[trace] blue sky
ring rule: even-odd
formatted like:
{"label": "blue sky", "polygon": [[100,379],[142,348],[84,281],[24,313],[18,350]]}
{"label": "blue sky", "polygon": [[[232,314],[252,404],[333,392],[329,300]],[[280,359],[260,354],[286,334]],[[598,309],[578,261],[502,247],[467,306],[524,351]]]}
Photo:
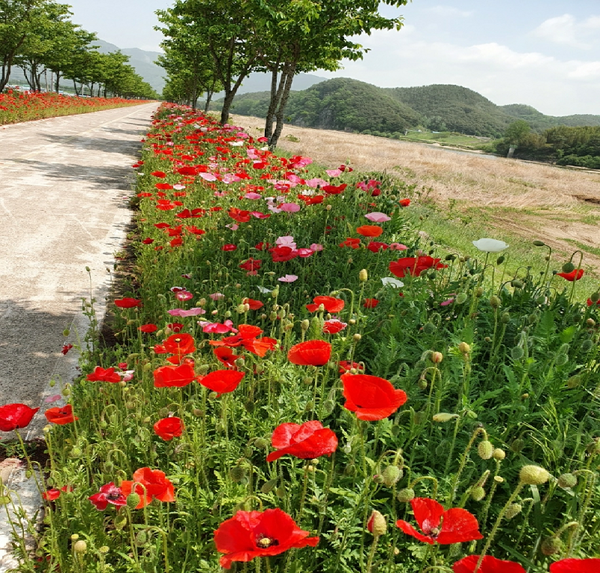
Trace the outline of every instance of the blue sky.
{"label": "blue sky", "polygon": [[[360,62],[343,62],[343,69],[334,73],[319,71],[315,74],[325,77],[350,77],[384,87],[403,87],[435,84],[455,84],[473,89],[497,104],[526,103],[549,115],[565,115],[579,113],[600,114],[600,0],[415,0],[406,6],[396,9],[382,7],[385,14],[403,14],[406,23],[401,31],[383,31],[361,38],[358,42],[371,49]],[[167,8],[173,3],[169,0],[71,0],[74,21],[90,31],[96,31],[100,38],[124,48],[159,49],[161,34],[152,29],[157,22],[154,10]]]}

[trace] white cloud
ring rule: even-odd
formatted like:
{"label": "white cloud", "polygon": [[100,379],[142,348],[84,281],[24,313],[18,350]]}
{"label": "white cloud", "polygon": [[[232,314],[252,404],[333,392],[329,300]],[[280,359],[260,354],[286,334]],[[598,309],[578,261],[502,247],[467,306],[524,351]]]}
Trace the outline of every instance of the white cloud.
{"label": "white cloud", "polygon": [[591,49],[597,42],[597,37],[594,32],[600,28],[600,16],[591,16],[582,21],[578,21],[572,14],[565,14],[561,16],[551,18],[546,20],[532,31],[532,35],[557,44],[566,45],[582,49]]}
{"label": "white cloud", "polygon": [[318,73],[330,77],[350,77],[382,87],[403,87],[434,84],[456,84],[475,90],[499,105],[522,103],[531,105],[544,113],[554,115],[567,115],[577,113],[600,114],[600,60],[561,59],[535,51],[519,52],[499,43],[486,43],[463,46],[447,42],[427,42],[395,32],[381,31],[360,40],[364,45],[372,48],[363,61],[344,63],[344,70],[334,74]]}

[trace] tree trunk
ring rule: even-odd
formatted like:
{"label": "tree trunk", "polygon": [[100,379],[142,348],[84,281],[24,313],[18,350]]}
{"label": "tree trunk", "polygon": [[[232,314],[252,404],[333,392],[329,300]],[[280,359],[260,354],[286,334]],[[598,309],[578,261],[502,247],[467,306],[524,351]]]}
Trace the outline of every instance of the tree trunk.
{"label": "tree trunk", "polygon": [[75,95],[78,96],[80,95],[79,91],[77,87],[77,84],[75,79],[73,79],[73,88],[74,86]]}
{"label": "tree trunk", "polygon": [[214,89],[208,89],[206,92],[206,100],[204,110],[205,115],[208,111],[210,103],[212,99],[214,93]]}
{"label": "tree trunk", "polygon": [[60,81],[61,75],[59,71],[56,72],[55,90],[58,93],[60,90]]}
{"label": "tree trunk", "polygon": [[284,113],[291,89],[296,69],[296,62],[294,62],[289,64],[289,68],[283,73],[279,83],[283,83],[283,87],[281,97],[279,101],[275,116],[276,120],[276,127],[274,132],[269,139],[268,144],[270,149],[274,149],[276,146],[284,125]]}
{"label": "tree trunk", "polygon": [[279,63],[279,59],[278,59],[272,71],[271,87],[270,92],[270,101],[266,116],[265,123],[264,136],[268,139],[270,139],[273,133],[273,125],[278,102],[281,97],[282,93],[283,82],[281,81],[283,78],[283,72],[279,82],[278,83]]}

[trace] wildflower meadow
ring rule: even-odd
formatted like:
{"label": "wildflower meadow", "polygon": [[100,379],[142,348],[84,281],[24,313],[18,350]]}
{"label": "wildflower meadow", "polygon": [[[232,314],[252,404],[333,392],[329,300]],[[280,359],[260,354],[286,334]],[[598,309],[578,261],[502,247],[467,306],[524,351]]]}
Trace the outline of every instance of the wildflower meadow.
{"label": "wildflower meadow", "polygon": [[4,93],[0,93],[0,125],[15,123],[53,117],[91,112],[133,105],[137,105],[148,102],[141,100],[134,100],[115,97],[111,98],[88,97],[84,98],[64,95],[52,92],[34,92],[14,90],[9,90]]}
{"label": "wildflower meadow", "polygon": [[[63,400],[45,413],[48,462],[35,473],[45,502],[41,528],[14,519],[15,547],[23,571],[116,573],[254,571],[290,573],[315,572],[591,573],[600,571],[599,422],[599,292],[582,292],[577,282],[585,272],[580,254],[558,261],[548,246],[535,240],[530,248],[539,252],[540,267],[509,270],[510,244],[486,236],[475,242],[477,258],[446,252],[419,231],[418,220],[410,215],[416,190],[382,173],[358,173],[349,165],[317,166],[308,157],[274,154],[263,140],[185,107],[162,104],[145,139],[132,206],[135,218],[105,327],[97,323],[93,299],[83,303],[92,325],[82,350],[82,378],[57,385]],[[19,404],[0,405],[0,431],[25,428],[37,411]],[[19,502],[5,490],[1,498],[6,507]],[[33,535],[33,549],[22,540],[26,529]]]}

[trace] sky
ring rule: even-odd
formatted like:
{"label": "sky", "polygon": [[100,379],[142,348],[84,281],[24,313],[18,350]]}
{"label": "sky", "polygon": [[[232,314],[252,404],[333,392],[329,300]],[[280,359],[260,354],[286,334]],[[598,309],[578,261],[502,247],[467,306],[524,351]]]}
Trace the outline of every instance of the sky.
{"label": "sky", "polygon": [[[498,105],[516,103],[529,104],[547,115],[600,114],[600,0],[416,0],[398,9],[382,5],[381,11],[388,16],[403,15],[405,24],[400,31],[378,31],[355,40],[369,50],[360,62],[342,62],[343,69],[336,72],[315,71],[321,77],[349,77],[383,87],[406,87],[436,84],[455,84],[475,90]],[[158,50],[162,35],[152,28],[158,24],[154,11],[172,6],[172,0],[63,0],[72,6],[73,20],[87,30],[97,32],[99,37],[120,47]]]}

